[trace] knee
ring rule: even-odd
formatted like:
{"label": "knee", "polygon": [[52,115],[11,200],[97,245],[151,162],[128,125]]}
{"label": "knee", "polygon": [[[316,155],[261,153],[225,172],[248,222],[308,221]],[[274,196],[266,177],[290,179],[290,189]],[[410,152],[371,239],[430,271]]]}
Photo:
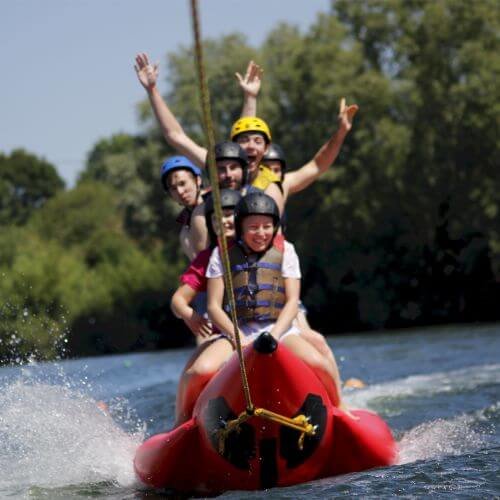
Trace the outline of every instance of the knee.
{"label": "knee", "polygon": [[324,350],[329,350],[329,347],[325,338],[322,334],[318,332],[313,330],[309,330],[309,333],[316,343],[319,346]]}
{"label": "knee", "polygon": [[320,333],[311,329],[308,329],[301,332],[301,334],[304,338],[306,340],[312,344],[316,349],[326,356],[331,350],[326,341],[325,337]]}
{"label": "knee", "polygon": [[323,356],[318,352],[311,352],[309,353],[308,353],[305,360],[310,367],[315,370],[319,369],[325,371],[327,370],[327,364]]}
{"label": "knee", "polygon": [[186,376],[189,378],[194,378],[203,377],[211,375],[217,371],[219,367],[213,361],[209,360],[197,360],[186,372]]}
{"label": "knee", "polygon": [[308,365],[313,369],[325,369],[326,365],[326,362],[323,355],[313,346],[303,341],[299,343],[291,342],[288,343],[288,347],[301,359]]}

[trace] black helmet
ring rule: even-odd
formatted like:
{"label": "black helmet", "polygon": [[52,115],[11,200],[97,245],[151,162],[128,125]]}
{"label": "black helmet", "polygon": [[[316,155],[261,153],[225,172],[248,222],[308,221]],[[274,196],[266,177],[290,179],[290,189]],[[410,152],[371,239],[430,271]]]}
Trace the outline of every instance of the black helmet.
{"label": "black helmet", "polygon": [[[206,225],[208,230],[210,241],[211,246],[215,246],[217,243],[217,237],[213,228],[212,223],[211,216],[214,211],[214,203],[212,193],[206,200],[205,203],[205,213]],[[235,190],[229,189],[223,189],[220,191],[221,205],[222,209],[234,208],[238,203],[241,200],[242,196],[240,192]]]}
{"label": "black helmet", "polygon": [[245,151],[238,143],[230,141],[225,141],[219,143],[215,145],[215,158],[216,162],[226,160],[235,160],[239,162],[243,170],[243,184],[246,184],[247,171],[248,161],[249,163],[248,157]]}
{"label": "black helmet", "polygon": [[268,148],[261,161],[265,164],[268,160],[280,161],[283,174],[286,169],[286,161],[284,153],[282,149],[279,145],[275,143],[271,143]]}
{"label": "black helmet", "polygon": [[272,217],[275,229],[274,232],[276,233],[279,227],[280,219],[280,214],[278,206],[273,198],[263,192],[259,191],[257,192],[253,192],[248,194],[240,200],[235,209],[235,225],[237,240],[241,239],[242,229],[242,222],[245,217],[251,215],[267,215]]}

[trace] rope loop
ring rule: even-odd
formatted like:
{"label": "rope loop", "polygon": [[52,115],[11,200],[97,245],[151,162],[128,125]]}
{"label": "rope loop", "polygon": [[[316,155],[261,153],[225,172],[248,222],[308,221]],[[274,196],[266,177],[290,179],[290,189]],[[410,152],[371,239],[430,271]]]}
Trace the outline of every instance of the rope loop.
{"label": "rope loop", "polygon": [[223,423],[222,428],[216,431],[218,439],[218,448],[220,455],[224,454],[225,448],[225,443],[228,436],[233,432],[240,432],[240,426],[252,417],[262,418],[287,427],[291,428],[300,432],[297,444],[298,450],[303,450],[304,442],[306,436],[315,436],[318,426],[310,423],[310,418],[302,414],[292,418],[281,415],[262,408],[255,408],[251,414],[247,410],[243,412],[235,419]]}

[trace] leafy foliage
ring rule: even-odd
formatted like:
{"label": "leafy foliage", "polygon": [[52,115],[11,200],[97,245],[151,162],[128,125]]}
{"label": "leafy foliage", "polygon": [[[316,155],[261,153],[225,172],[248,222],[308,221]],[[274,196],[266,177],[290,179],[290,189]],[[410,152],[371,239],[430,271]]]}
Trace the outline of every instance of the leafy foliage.
{"label": "leafy foliage", "polygon": [[64,183],[57,173],[56,169],[52,164],[21,149],[16,149],[9,155],[0,154],[0,226],[8,224],[23,224],[34,210],[38,209],[49,199],[64,187]]}
{"label": "leafy foliage", "polygon": [[[291,169],[306,163],[336,130],[339,98],[359,104],[360,110],[335,166],[305,192],[293,196],[288,205],[288,238],[296,244],[302,265],[304,297],[314,324],[327,332],[405,326],[454,321],[496,320],[500,278],[500,85],[500,3],[494,0],[464,1],[332,0],[330,11],[319,15],[306,34],[287,24],[277,25],[259,48],[251,48],[240,34],[227,35],[205,42],[205,60],[217,139],[224,139],[241,110],[241,96],[234,76],[252,57],[266,69],[257,111],[271,126],[274,139],[284,148]],[[52,166],[21,150],[0,158],[0,355],[14,357],[38,350],[39,355],[53,356],[65,348],[75,354],[157,347],[181,337],[168,335],[172,323],[166,306],[185,262],[179,249],[174,217],[178,209],[163,192],[157,178],[161,161],[172,151],[166,146],[153,119],[147,100],[139,104],[144,132],[139,137],[120,133],[95,144],[76,188],[66,192]],[[193,52],[183,47],[167,56],[167,101],[189,136],[204,143]]]}

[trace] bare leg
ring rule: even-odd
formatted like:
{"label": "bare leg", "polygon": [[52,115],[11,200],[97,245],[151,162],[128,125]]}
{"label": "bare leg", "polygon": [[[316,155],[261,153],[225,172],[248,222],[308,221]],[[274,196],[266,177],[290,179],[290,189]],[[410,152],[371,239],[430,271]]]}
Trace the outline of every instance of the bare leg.
{"label": "bare leg", "polygon": [[228,339],[220,338],[209,343],[205,343],[200,346],[188,362],[181,377],[178,387],[176,401],[176,427],[190,418],[197,399],[203,389],[212,377],[230,356],[234,350]]}
{"label": "bare leg", "polygon": [[[295,320],[295,324],[301,331],[301,336],[308,341],[322,354],[331,361],[333,371],[337,373],[336,383],[341,383],[340,373],[333,352],[323,335],[311,328],[306,316],[302,310],[299,310],[298,314]],[[343,385],[344,387],[360,389],[366,386],[365,382],[357,378],[349,378]]]}
{"label": "bare leg", "polygon": [[339,406],[342,404],[341,397],[341,390],[340,381],[338,377],[338,369],[336,374],[332,368],[331,363],[309,342],[300,335],[290,335],[283,339],[283,343],[293,352],[310,366],[320,379],[324,385],[331,400],[334,405]]}
{"label": "bare leg", "polygon": [[300,336],[308,342],[324,357],[328,367],[328,373],[330,373],[334,381],[338,394],[339,402],[339,406],[345,407],[342,402],[341,391],[342,384],[338,367],[333,351],[331,350],[322,334],[312,329],[309,324],[303,310],[299,310],[295,322],[296,326],[301,330]]}
{"label": "bare leg", "polygon": [[[337,364],[332,350],[328,344],[327,344],[326,340],[322,334],[314,330],[310,329],[301,329],[301,336],[310,343],[324,356],[334,365],[334,369],[339,373]],[[339,378],[340,381],[340,375]]]}

